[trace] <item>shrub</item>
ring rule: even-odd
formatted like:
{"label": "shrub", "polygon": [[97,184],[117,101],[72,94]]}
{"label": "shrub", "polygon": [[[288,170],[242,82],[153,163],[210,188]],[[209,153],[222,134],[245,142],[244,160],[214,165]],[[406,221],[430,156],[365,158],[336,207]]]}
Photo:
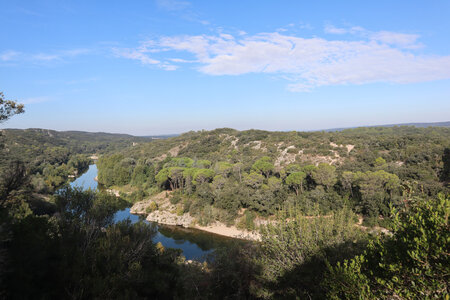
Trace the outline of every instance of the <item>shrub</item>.
{"label": "shrub", "polygon": [[448,279],[450,272],[450,265],[448,253],[450,246],[450,234],[448,220],[450,209],[450,198],[440,195],[435,199],[428,200],[422,199],[415,199],[409,202],[410,207],[401,212],[393,211],[393,236],[385,238],[379,237],[370,243],[364,254],[329,268],[329,272],[323,284],[328,290],[328,297],[334,299],[448,299],[449,290]]}
{"label": "shrub", "polygon": [[170,203],[174,205],[178,204],[181,200],[181,195],[177,193],[178,194],[173,194],[173,195],[170,199]]}
{"label": "shrub", "polygon": [[158,206],[156,202],[154,201],[152,201],[146,209],[146,212],[149,213],[150,213],[158,209]]}
{"label": "shrub", "polygon": [[177,206],[176,212],[177,216],[182,216],[184,213],[183,207],[184,206],[181,205]]}

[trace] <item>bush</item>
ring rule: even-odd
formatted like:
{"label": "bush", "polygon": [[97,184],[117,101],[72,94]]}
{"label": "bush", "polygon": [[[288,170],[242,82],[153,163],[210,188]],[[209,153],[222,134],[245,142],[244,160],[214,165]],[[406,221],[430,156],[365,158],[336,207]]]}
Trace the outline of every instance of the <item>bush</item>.
{"label": "bush", "polygon": [[245,211],[244,215],[240,218],[237,224],[237,226],[239,229],[243,229],[247,230],[252,231],[255,229],[255,225],[254,222],[255,216],[254,212],[249,211]]}
{"label": "bush", "polygon": [[146,209],[146,213],[150,213],[158,209],[158,206],[156,202],[154,201],[152,201]]}
{"label": "bush", "polygon": [[262,268],[262,279],[266,284],[265,297],[276,298],[308,299],[311,295],[315,295],[318,299],[323,299],[324,291],[320,285],[323,275],[327,269],[326,261],[338,261],[352,254],[358,253],[360,247],[359,243],[364,241],[362,232],[354,225],[354,214],[346,208],[338,211],[330,216],[322,216],[316,215],[306,217],[295,211],[284,211],[280,217],[281,221],[273,225],[261,226],[262,238],[260,255],[255,260]]}
{"label": "bush", "polygon": [[181,200],[181,195],[177,193],[176,194],[174,193],[170,199],[170,203],[174,205],[178,204]]}
{"label": "bush", "polygon": [[450,272],[450,263],[448,253],[450,246],[450,234],[448,220],[450,208],[450,198],[440,195],[435,199],[428,200],[422,199],[415,199],[409,202],[410,208],[401,212],[393,211],[393,237],[379,237],[370,243],[363,255],[361,255],[330,268],[323,285],[328,289],[328,297],[334,299],[448,299],[449,290],[448,279]]}
{"label": "bush", "polygon": [[182,216],[184,213],[183,207],[182,205],[178,205],[176,210],[177,216]]}
{"label": "bush", "polygon": [[192,202],[190,199],[184,199],[183,202],[183,212],[186,213],[190,211],[190,209]]}

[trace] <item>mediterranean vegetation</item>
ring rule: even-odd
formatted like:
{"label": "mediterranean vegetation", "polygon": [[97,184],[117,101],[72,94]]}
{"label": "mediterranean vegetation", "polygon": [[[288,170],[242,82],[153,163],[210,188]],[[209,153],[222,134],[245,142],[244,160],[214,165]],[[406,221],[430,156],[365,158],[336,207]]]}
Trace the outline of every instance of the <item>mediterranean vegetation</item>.
{"label": "mediterranean vegetation", "polygon": [[[59,132],[39,129],[2,131],[0,168],[0,298],[11,299],[357,299],[449,299],[450,233],[448,221],[450,209],[450,128],[402,126],[362,128],[331,132],[273,132],[256,130],[240,131],[225,128],[208,131],[189,132],[175,137],[154,140],[123,135],[93,134],[78,132]],[[158,212],[157,196],[166,194],[177,215],[189,215],[201,226],[219,223],[258,233],[259,239],[249,242],[236,241],[209,254],[204,262],[186,261],[179,249],[172,249],[155,242],[156,228],[152,223],[113,220],[117,211],[136,203],[148,203],[146,213]],[[79,176],[93,161],[93,156],[98,159],[98,181],[105,188],[85,191],[67,186],[72,176]],[[25,111],[24,107],[0,95],[0,123]],[[112,194],[111,190],[119,190],[119,196]]]}
{"label": "mediterranean vegetation", "polygon": [[2,154],[0,157],[0,165],[3,170],[8,170],[12,163],[19,162],[27,165],[27,169],[34,191],[43,194],[50,193],[66,184],[69,180],[84,172],[92,162],[91,156],[119,151],[134,144],[151,140],[151,138],[140,138],[127,135],[115,134],[78,132],[74,131],[60,132],[52,130],[36,129],[28,129],[24,130],[14,129],[6,129],[1,131],[1,140]]}
{"label": "mediterranean vegetation", "polygon": [[[124,196],[132,202],[142,200],[162,191],[172,192],[172,201],[182,209],[197,218],[200,223],[207,224],[216,220],[232,225],[244,209],[246,219],[274,217],[284,206],[296,206],[305,216],[318,211],[322,216],[343,208],[349,208],[363,217],[366,225],[381,225],[389,227],[391,206],[402,206],[405,192],[415,191],[425,197],[434,197],[440,192],[449,193],[445,183],[448,179],[447,171],[450,128],[418,128],[405,126],[384,128],[380,127],[351,129],[338,132],[272,132],[253,130],[240,132],[232,129],[219,129],[212,131],[190,132],[174,138],[146,143],[109,155],[104,155],[98,160],[99,181],[107,187],[114,187],[123,191]],[[255,227],[247,222],[249,229]]]}

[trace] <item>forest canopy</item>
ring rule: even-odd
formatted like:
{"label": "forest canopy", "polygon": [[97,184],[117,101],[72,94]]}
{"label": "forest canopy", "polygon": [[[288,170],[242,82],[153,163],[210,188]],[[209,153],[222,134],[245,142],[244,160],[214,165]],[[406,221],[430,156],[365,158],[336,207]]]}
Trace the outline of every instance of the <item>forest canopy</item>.
{"label": "forest canopy", "polygon": [[435,196],[440,192],[448,192],[448,182],[447,177],[450,128],[418,128],[405,126],[384,128],[361,128],[345,130],[338,132],[272,132],[253,130],[240,132],[232,129],[218,129],[211,131],[189,132],[178,137],[144,143],[109,156],[104,154],[98,162],[99,182],[109,187],[114,187],[128,191],[126,198],[132,202],[149,197],[160,191],[170,191],[180,194],[186,204],[184,209],[206,223],[217,220],[232,224],[240,209],[246,209],[264,217],[275,214],[283,205],[296,203],[307,215],[314,205],[318,205],[323,215],[348,205],[356,213],[366,216],[366,222],[372,224],[379,223],[389,215],[390,206],[401,206],[403,193],[414,190],[427,197]]}

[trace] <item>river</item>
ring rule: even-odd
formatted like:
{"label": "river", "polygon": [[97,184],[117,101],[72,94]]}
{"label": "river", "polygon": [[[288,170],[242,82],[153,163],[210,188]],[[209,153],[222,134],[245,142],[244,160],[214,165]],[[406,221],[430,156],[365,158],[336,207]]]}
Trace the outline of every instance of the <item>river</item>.
{"label": "river", "polygon": [[[157,228],[157,233],[154,239],[154,243],[161,242],[164,247],[181,249],[186,259],[193,260],[204,261],[206,255],[212,252],[219,247],[225,247],[234,241],[234,239],[194,229],[188,229],[180,227],[155,224]],[[83,174],[70,184],[73,187],[77,186],[86,189],[98,189],[98,184],[95,178],[97,175],[97,168],[95,164],[89,166],[89,169]],[[148,222],[136,215],[131,214],[129,208],[125,208],[127,209],[116,212],[114,220],[117,222],[123,220],[129,219],[134,223],[139,221]]]}

